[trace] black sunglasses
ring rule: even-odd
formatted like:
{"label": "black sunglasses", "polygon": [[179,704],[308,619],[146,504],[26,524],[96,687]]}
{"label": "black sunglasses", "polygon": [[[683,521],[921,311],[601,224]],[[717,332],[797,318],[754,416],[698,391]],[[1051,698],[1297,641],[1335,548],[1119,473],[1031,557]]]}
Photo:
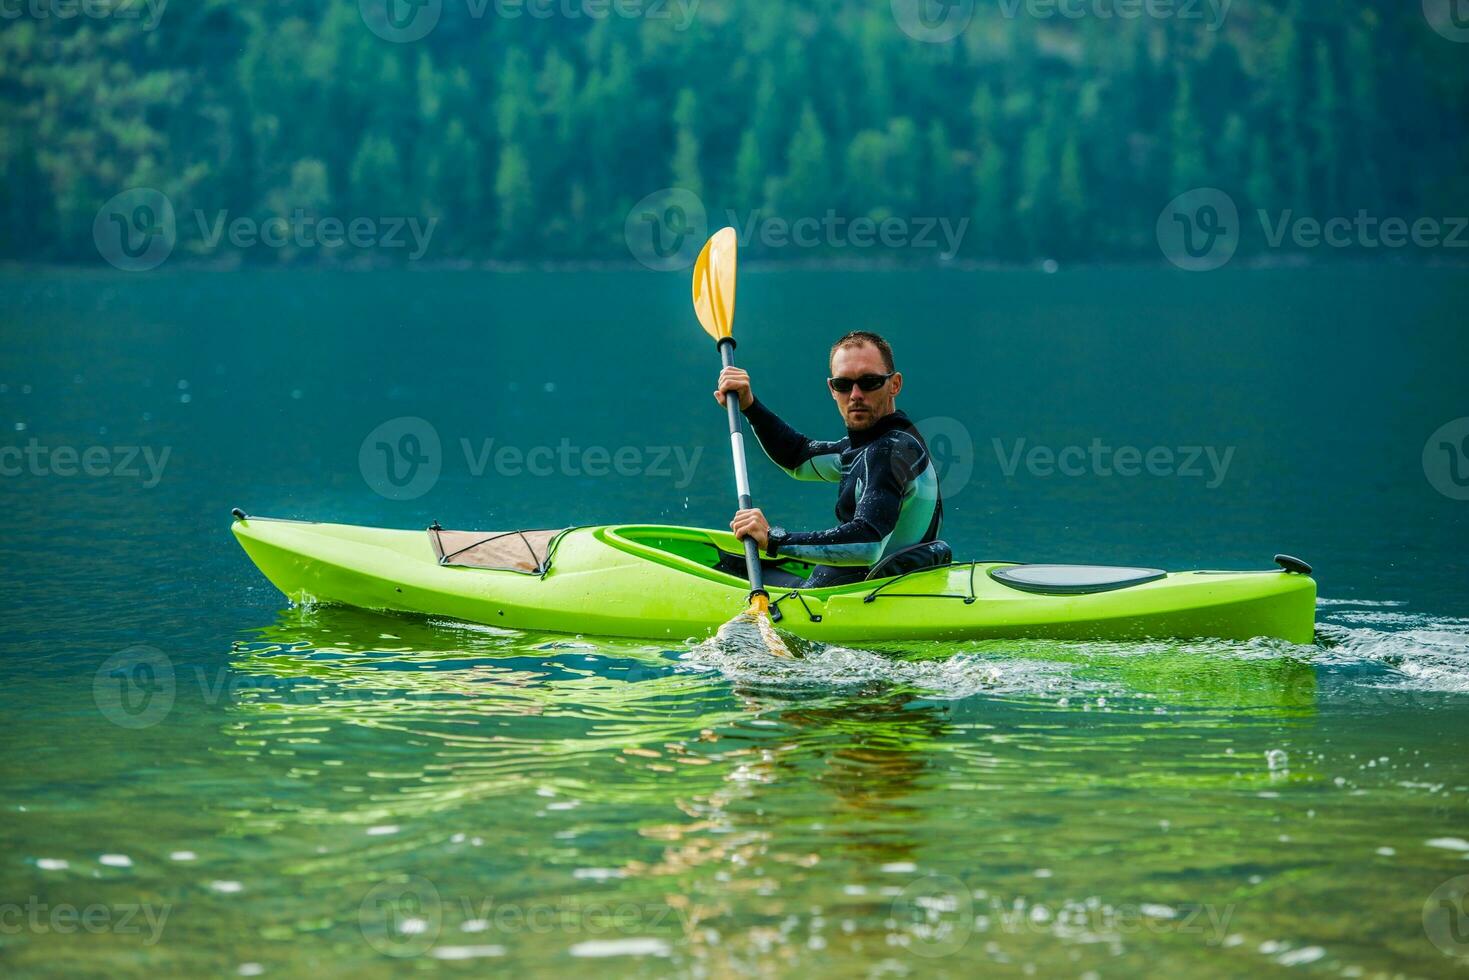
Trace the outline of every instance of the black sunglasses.
{"label": "black sunglasses", "polygon": [[828,378],[828,384],[832,391],[841,394],[849,394],[855,385],[865,392],[872,392],[881,388],[894,376],[895,372],[887,374],[868,374],[856,379],[840,377]]}

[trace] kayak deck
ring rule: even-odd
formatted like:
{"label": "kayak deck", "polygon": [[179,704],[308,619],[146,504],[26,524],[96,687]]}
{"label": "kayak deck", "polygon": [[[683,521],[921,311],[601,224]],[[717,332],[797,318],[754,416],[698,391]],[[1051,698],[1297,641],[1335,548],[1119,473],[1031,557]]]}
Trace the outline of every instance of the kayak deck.
{"label": "kayak deck", "polygon": [[[234,522],[233,532],[258,569],[292,601],[414,613],[517,629],[658,639],[702,637],[743,609],[749,584],[717,568],[721,555],[740,554],[740,545],[729,532],[656,525],[575,528],[561,535],[545,574],[441,565],[426,532],[245,517]],[[1106,640],[1275,637],[1296,643],[1312,642],[1316,585],[1308,575],[1280,572],[1180,572],[1111,591],[1074,595],[1041,594],[1014,588],[990,577],[993,570],[1017,567],[1012,562],[973,562],[923,570],[895,578],[817,589],[770,588],[780,627],[806,639],[837,643],[888,640],[1026,638]],[[799,563],[783,563],[787,571],[800,572]]]}

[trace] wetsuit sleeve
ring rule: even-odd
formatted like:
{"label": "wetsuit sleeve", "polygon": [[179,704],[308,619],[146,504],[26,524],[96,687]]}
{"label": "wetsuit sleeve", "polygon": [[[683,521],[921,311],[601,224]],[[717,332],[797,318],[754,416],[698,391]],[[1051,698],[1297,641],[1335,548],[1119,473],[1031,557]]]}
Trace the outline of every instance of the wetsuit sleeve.
{"label": "wetsuit sleeve", "polygon": [[898,523],[904,498],[912,485],[917,466],[921,463],[922,449],[914,440],[886,438],[871,445],[857,462],[861,491],[851,520],[831,529],[813,532],[792,532],[780,546],[778,554],[824,565],[849,566],[870,566],[878,561]]}
{"label": "wetsuit sleeve", "polygon": [[744,414],[749,421],[762,448],[771,460],[796,479],[837,483],[841,480],[841,452],[845,442],[826,442],[809,439],[792,428],[755,398]]}

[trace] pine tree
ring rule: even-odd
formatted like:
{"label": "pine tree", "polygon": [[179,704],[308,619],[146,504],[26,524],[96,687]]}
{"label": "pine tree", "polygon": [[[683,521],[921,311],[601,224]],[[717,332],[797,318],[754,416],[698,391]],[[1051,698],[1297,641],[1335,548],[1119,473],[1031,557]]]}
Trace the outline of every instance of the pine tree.
{"label": "pine tree", "polygon": [[787,168],[780,185],[779,213],[790,221],[805,217],[821,217],[832,203],[831,192],[832,186],[830,165],[827,156],[827,142],[814,109],[808,100],[803,107],[798,128],[791,140],[787,155]]}
{"label": "pine tree", "polygon": [[957,217],[960,213],[958,177],[953,151],[946,128],[941,120],[936,119],[930,124],[927,135],[927,162],[922,178],[922,206],[926,217]]}
{"label": "pine tree", "polygon": [[735,167],[733,207],[742,214],[764,208],[764,193],[767,177],[758,140],[753,130],[746,130],[742,135]]}
{"label": "pine tree", "polygon": [[1335,215],[1340,213],[1339,180],[1342,146],[1338,127],[1339,95],[1330,50],[1323,41],[1316,45],[1315,107],[1311,117],[1314,142],[1311,171],[1316,179],[1311,182],[1318,190],[1316,206],[1323,215]]}
{"label": "pine tree", "polygon": [[1053,177],[1054,173],[1049,136],[1049,126],[1043,122],[1031,127],[1026,133],[1022,145],[1020,171],[1021,188],[1016,207],[1016,218],[1021,237],[1025,244],[1024,257],[1044,257],[1050,254],[1055,236]]}
{"label": "pine tree", "polygon": [[352,163],[349,177],[353,207],[358,215],[403,215],[404,173],[396,147],[386,135],[379,133],[369,133],[361,142]]}
{"label": "pine tree", "polygon": [[1009,168],[1002,148],[993,139],[989,139],[980,147],[977,165],[974,174],[974,206],[967,240],[973,244],[970,250],[979,257],[994,259],[1010,257],[1015,254],[1008,233],[1010,213],[1014,203],[1008,184]]}
{"label": "pine tree", "polygon": [[888,187],[887,202],[892,213],[904,217],[913,217],[916,208],[922,169],[923,151],[914,122],[906,117],[899,117],[889,124],[887,135],[888,153]]}
{"label": "pine tree", "polygon": [[1180,69],[1173,110],[1170,120],[1171,153],[1170,162],[1170,194],[1177,195],[1208,185],[1209,181],[1203,146],[1203,135],[1192,99],[1192,88],[1187,72]]}
{"label": "pine tree", "polygon": [[534,205],[533,189],[528,163],[518,143],[510,142],[502,148],[495,183],[495,192],[498,209],[498,232],[497,249],[501,254],[516,255],[530,237],[531,222]]}
{"label": "pine tree", "polygon": [[674,155],[672,167],[673,186],[690,191],[696,195],[702,195],[704,190],[699,158],[700,146],[696,131],[698,121],[697,100],[692,90],[684,89],[679,96],[674,114],[674,119],[676,130]]}
{"label": "pine tree", "polygon": [[845,163],[845,210],[854,217],[867,216],[879,221],[892,213],[887,198],[887,190],[889,186],[887,137],[881,131],[865,130],[855,135],[847,148]]}
{"label": "pine tree", "polygon": [[1077,137],[1073,131],[1067,139],[1062,152],[1056,194],[1056,209],[1067,255],[1078,254],[1088,240],[1088,221],[1087,204],[1081,169],[1081,160]]}

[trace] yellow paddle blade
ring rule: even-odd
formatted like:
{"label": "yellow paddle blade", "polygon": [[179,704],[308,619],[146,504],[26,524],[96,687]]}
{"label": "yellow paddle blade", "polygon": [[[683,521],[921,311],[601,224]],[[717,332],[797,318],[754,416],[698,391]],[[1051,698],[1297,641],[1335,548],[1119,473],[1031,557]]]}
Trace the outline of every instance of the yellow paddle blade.
{"label": "yellow paddle blade", "polygon": [[765,655],[793,660],[794,654],[774,626],[768,613],[761,607],[753,604],[720,627],[712,641],[723,651],[744,655]]}
{"label": "yellow paddle blade", "polygon": [[735,229],[727,226],[711,237],[701,251],[694,268],[692,295],[696,313],[704,329],[717,341],[732,336],[736,287],[738,239]]}

